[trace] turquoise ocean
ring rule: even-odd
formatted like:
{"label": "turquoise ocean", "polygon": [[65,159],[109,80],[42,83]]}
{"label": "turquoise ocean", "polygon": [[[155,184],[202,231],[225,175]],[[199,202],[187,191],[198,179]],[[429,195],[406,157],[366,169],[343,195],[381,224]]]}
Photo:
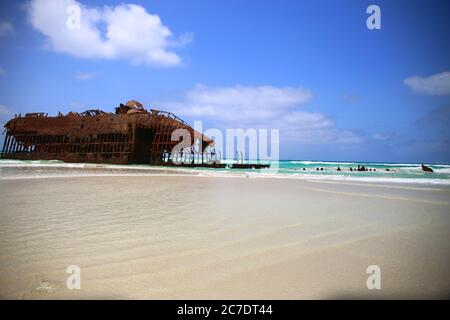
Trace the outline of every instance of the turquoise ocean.
{"label": "turquoise ocean", "polygon": [[[175,174],[200,175],[230,177],[242,176],[253,177],[292,178],[349,181],[383,182],[427,184],[450,185],[450,164],[425,164],[434,170],[434,172],[424,172],[421,168],[420,163],[390,163],[368,162],[321,161],[305,160],[283,160],[270,163],[272,168],[259,170],[251,169],[234,169],[188,168],[142,165],[121,165],[74,163],[66,163],[59,161],[33,161],[11,160],[1,159],[0,164],[0,179],[44,177],[52,176],[115,175]],[[356,169],[358,165],[362,166],[373,171],[350,171],[350,168]],[[224,163],[234,164],[234,160],[225,160]],[[269,163],[262,160],[261,163]],[[337,171],[338,167],[342,170]]]}

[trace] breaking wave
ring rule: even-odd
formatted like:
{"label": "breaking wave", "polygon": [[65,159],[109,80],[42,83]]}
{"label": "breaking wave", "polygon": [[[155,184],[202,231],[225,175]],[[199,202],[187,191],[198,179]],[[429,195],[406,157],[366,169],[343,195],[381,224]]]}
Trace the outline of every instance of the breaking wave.
{"label": "breaking wave", "polygon": [[[277,168],[257,170],[246,170],[199,168],[190,168],[138,165],[91,164],[87,163],[67,163],[60,161],[33,161],[11,160],[0,160],[0,179],[4,180],[11,179],[72,177],[101,176],[136,176],[159,175],[185,175],[203,177],[248,178],[271,178],[316,180],[349,181],[384,183],[396,183],[442,185],[450,185],[450,165],[433,165],[434,173],[423,172],[418,164],[396,164],[362,163],[367,168],[377,167],[377,171],[355,172],[350,172],[349,167],[356,167],[357,163],[351,162],[303,161],[280,161]],[[316,167],[323,167],[324,171],[317,171]],[[338,166],[342,168],[341,172],[335,171]]]}

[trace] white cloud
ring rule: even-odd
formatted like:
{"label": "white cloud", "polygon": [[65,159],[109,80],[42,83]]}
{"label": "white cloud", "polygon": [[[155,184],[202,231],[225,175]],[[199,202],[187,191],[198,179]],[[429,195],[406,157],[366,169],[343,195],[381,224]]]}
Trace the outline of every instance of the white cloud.
{"label": "white cloud", "polygon": [[435,96],[444,95],[450,95],[450,72],[447,71],[427,77],[414,76],[405,79],[404,83],[408,86],[415,92],[420,94],[431,95],[437,95]]}
{"label": "white cloud", "polygon": [[11,111],[6,106],[2,105],[0,105],[0,116],[7,115],[11,114]]}
{"label": "white cloud", "polygon": [[13,33],[13,29],[12,24],[6,21],[0,21],[0,36],[5,36],[9,34]]}
{"label": "white cloud", "polygon": [[77,80],[87,80],[92,79],[95,75],[95,73],[83,72],[76,72],[74,77],[76,81]]}
{"label": "white cloud", "polygon": [[310,90],[299,88],[280,88],[269,86],[248,87],[244,86],[209,88],[202,85],[197,85],[194,89],[188,92],[186,96],[186,100],[183,104],[182,114],[192,116],[206,116],[219,119],[223,121],[236,121],[238,118],[240,122],[253,121],[259,119],[265,119],[274,117],[282,111],[295,105],[304,103],[312,99],[312,94]]}
{"label": "white cloud", "polygon": [[[175,53],[169,49],[177,45],[185,45],[188,41],[182,35],[180,40],[173,39],[172,32],[161,21],[158,15],[148,13],[144,7],[132,4],[121,4],[116,6],[90,7],[73,0],[32,0],[27,7],[29,21],[35,29],[45,36],[47,47],[52,50],[69,54],[76,57],[85,58],[125,59],[134,64],[144,64],[156,66],[172,66],[180,64],[181,58]],[[67,8],[74,5],[81,8],[81,19],[80,28],[68,28],[67,21],[71,16],[67,12]]]}
{"label": "white cloud", "polygon": [[279,126],[280,130],[288,140],[294,141],[307,144],[319,144],[334,143],[338,144],[357,143],[361,142],[363,140],[353,132],[349,130],[344,130],[336,128],[332,120],[320,113],[316,112],[293,111],[281,117],[279,121],[275,121],[274,124]]}
{"label": "white cloud", "polygon": [[199,85],[185,94],[184,102],[169,102],[161,105],[181,116],[187,116],[205,120],[210,118],[218,127],[227,128],[241,128],[245,129],[252,128],[279,128],[283,138],[302,143],[356,143],[362,141],[353,132],[337,129],[329,118],[318,112],[310,112],[299,110],[300,106],[314,99],[311,90],[300,87],[242,86],[211,88]]}

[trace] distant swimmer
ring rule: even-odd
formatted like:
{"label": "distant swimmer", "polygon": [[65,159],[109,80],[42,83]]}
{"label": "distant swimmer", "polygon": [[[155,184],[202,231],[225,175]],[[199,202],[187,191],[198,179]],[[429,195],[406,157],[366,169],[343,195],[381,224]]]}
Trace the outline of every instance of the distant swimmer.
{"label": "distant swimmer", "polygon": [[319,168],[316,168],[316,171],[319,171]]}
{"label": "distant swimmer", "polygon": [[321,171],[323,171],[323,168],[320,168]]}
{"label": "distant swimmer", "polygon": [[338,165],[337,171],[341,171],[341,169]]}
{"label": "distant swimmer", "polygon": [[424,165],[425,164],[421,164],[421,167],[423,171],[430,172],[434,172],[432,168],[429,167]]}
{"label": "distant swimmer", "polygon": [[354,171],[353,170],[350,166],[350,171]]}
{"label": "distant swimmer", "polygon": [[303,168],[303,172],[304,171],[307,169]]}

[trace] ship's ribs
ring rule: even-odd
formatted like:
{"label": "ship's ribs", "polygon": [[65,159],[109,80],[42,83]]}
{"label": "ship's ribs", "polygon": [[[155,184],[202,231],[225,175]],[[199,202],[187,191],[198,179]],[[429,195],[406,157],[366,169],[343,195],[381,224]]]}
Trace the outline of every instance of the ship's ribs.
{"label": "ship's ribs", "polygon": [[[133,163],[152,164],[164,164],[164,154],[171,151],[179,141],[171,141],[172,132],[177,129],[185,129],[189,131],[193,144],[194,130],[189,125],[171,113],[154,110],[147,111],[135,101],[131,101],[126,104],[116,108],[116,113],[108,113],[98,110],[89,110],[80,114],[74,113],[52,117],[44,113],[34,113],[17,116],[5,124],[5,141],[0,156],[5,159],[36,160],[60,160],[68,162],[79,162],[129,164]],[[213,141],[206,137],[203,140],[203,148]]]}

